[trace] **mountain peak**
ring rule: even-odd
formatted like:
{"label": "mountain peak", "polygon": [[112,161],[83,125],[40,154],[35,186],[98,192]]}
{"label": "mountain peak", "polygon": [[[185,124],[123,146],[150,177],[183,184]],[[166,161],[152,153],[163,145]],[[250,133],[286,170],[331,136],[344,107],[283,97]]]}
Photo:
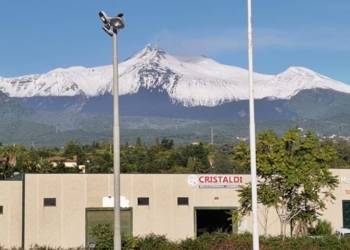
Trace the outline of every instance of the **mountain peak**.
{"label": "mountain peak", "polygon": [[304,67],[291,66],[293,67],[289,67],[287,70],[280,74],[281,75],[293,75],[293,77],[297,77],[305,79],[314,80],[331,80],[331,81],[333,80],[329,78],[316,72]]}
{"label": "mountain peak", "polygon": [[[120,81],[119,90],[120,95],[132,94],[137,93],[141,88],[151,92],[156,91],[166,93],[174,103],[180,103],[186,106],[214,106],[235,100],[247,100],[249,91],[247,83],[248,71],[242,68],[221,64],[209,58],[202,56],[186,56],[170,55],[158,47],[148,44],[124,62],[119,63],[119,77]],[[86,68],[77,66],[64,69],[60,67],[45,74],[24,76],[11,78],[0,78],[0,90],[8,93],[10,97],[55,96],[75,96],[81,94],[89,97],[102,95],[106,93],[112,93],[112,80],[113,76],[112,67],[108,65],[94,68]],[[291,67],[276,76],[254,73],[255,98],[260,99],[268,97],[279,99],[288,99],[304,89],[312,89],[317,88],[330,89],[350,94],[350,86],[333,80],[303,67]]]}
{"label": "mountain peak", "polygon": [[86,68],[81,66],[71,66],[73,67],[63,68],[57,68],[48,72],[49,73],[58,73],[71,72],[75,72],[79,71],[86,70]]}
{"label": "mountain peak", "polygon": [[138,52],[136,54],[140,53],[145,54],[153,53],[168,54],[165,51],[160,48],[156,46],[152,46],[151,44],[148,44]]}
{"label": "mountain peak", "polygon": [[302,74],[317,74],[317,73],[307,68],[298,66],[292,66],[288,68],[285,72],[290,72]]}

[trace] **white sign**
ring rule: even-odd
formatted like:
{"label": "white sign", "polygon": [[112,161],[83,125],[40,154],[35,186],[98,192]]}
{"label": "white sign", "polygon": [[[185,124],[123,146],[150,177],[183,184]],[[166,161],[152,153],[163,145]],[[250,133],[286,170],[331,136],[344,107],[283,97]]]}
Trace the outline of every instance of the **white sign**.
{"label": "white sign", "polygon": [[[107,197],[103,197],[102,200],[102,206],[105,207],[114,207],[114,197],[108,196]],[[129,208],[129,201],[126,197],[122,196],[120,198],[120,207],[123,208]]]}
{"label": "white sign", "polygon": [[198,175],[200,176],[193,175],[189,175],[187,181],[189,186],[192,188],[198,187],[202,189],[224,188],[235,188],[233,189],[241,188],[243,183],[242,176],[222,175]]}
{"label": "white sign", "polygon": [[350,184],[350,178],[346,177],[340,177],[340,182],[346,184]]}

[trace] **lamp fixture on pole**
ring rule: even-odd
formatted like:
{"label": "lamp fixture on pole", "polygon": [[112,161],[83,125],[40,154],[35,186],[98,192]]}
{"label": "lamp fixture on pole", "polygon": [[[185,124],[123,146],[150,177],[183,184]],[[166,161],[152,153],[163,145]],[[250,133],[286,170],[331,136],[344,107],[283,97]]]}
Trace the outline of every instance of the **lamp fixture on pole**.
{"label": "lamp fixture on pole", "polygon": [[99,12],[99,16],[104,25],[102,28],[109,36],[113,37],[113,162],[114,184],[114,250],[121,250],[121,245],[120,204],[120,136],[119,113],[119,92],[118,73],[117,34],[119,29],[123,29],[125,26],[125,22],[123,18],[123,12],[114,17],[108,17],[104,11]]}

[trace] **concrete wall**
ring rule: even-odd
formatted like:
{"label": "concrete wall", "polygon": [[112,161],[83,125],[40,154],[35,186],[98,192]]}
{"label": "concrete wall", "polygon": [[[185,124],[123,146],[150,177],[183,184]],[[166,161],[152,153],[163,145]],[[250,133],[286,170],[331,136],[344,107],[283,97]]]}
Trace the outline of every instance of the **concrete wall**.
{"label": "concrete wall", "polygon": [[[42,245],[58,246],[65,247],[75,247],[85,245],[85,208],[90,207],[102,207],[102,196],[113,195],[112,180],[113,176],[105,174],[97,175],[71,174],[59,174],[43,175],[26,175],[26,210],[25,215],[26,219],[25,238],[25,246],[36,243]],[[56,198],[56,206],[52,207],[44,207],[43,202],[44,198]]]}
{"label": "concrete wall", "polygon": [[21,247],[22,223],[22,213],[21,215],[22,208],[21,203],[22,205],[22,181],[0,181],[0,206],[3,206],[3,214],[0,214],[0,246],[9,247]]}
{"label": "concrete wall", "polygon": [[[195,232],[194,217],[194,207],[229,207],[233,208],[238,206],[238,201],[236,189],[199,189],[198,187],[192,188],[188,185],[187,180],[188,175],[124,175],[122,178],[122,195],[131,200],[130,204],[133,208],[133,231],[134,235],[138,235],[147,234],[151,232],[158,234],[166,234],[169,239],[176,239],[189,237],[193,237]],[[137,206],[137,197],[149,197],[150,201],[150,206]],[[189,197],[189,206],[177,206],[177,197]]]}
{"label": "concrete wall", "polygon": [[[73,247],[85,244],[85,208],[102,207],[102,197],[113,196],[113,175],[103,174],[96,175],[72,174],[61,174],[43,175],[26,175],[26,210],[25,245],[35,244],[66,247]],[[188,175],[121,175],[121,193],[129,202],[129,206],[133,208],[133,235],[147,234],[151,232],[158,234],[166,234],[169,238],[174,239],[193,237],[195,233],[194,216],[194,207],[238,207],[238,200],[236,194],[236,189],[207,189],[191,188],[187,182]],[[56,198],[56,207],[43,207],[43,198]],[[149,197],[150,202],[149,206],[137,206],[137,197]],[[189,206],[177,206],[177,197],[189,197]]]}
{"label": "concrete wall", "polygon": [[[334,195],[337,199],[331,203],[329,201],[326,206],[328,208],[320,213],[324,215],[320,218],[325,219],[331,221],[334,228],[335,229],[342,227],[343,227],[343,217],[342,202],[348,200],[350,200],[350,170],[344,169],[333,169],[332,171],[334,175],[338,176],[339,184],[338,188],[334,191]],[[348,180],[348,182],[344,181],[344,178]]]}
{"label": "concrete wall", "polygon": [[[85,245],[85,208],[97,208],[102,207],[102,197],[113,196],[113,174],[26,174],[25,215],[25,247],[36,243],[40,245],[60,246],[64,248]],[[166,234],[169,239],[177,239],[195,236],[195,226],[194,209],[200,207],[210,207],[233,208],[238,206],[237,189],[229,188],[214,189],[208,188],[203,189],[199,188],[199,183],[191,187],[188,182],[189,175],[144,174],[128,175],[121,175],[121,194],[128,202],[133,214],[133,235],[140,235],[147,234],[151,232],[158,234]],[[0,216],[0,243],[6,247],[21,246],[21,194],[22,190],[20,181],[0,181],[0,205],[4,205],[4,214]],[[333,204],[327,202],[327,210],[323,212],[323,218],[330,220],[335,228],[342,227],[342,200],[350,200],[350,170],[333,170],[343,181],[334,193],[337,199]],[[280,226],[275,211],[270,209],[268,224],[273,224],[269,226],[268,234],[277,235],[280,231]],[[56,207],[44,207],[43,198],[56,198]],[[177,206],[177,197],[189,197],[189,206]],[[149,206],[138,206],[137,197],[149,197]],[[247,216],[245,223],[246,227],[240,229],[251,231],[251,219]],[[250,176],[242,176],[242,183],[250,182]],[[348,184],[344,178],[349,178]],[[260,234],[264,229],[260,227]]]}

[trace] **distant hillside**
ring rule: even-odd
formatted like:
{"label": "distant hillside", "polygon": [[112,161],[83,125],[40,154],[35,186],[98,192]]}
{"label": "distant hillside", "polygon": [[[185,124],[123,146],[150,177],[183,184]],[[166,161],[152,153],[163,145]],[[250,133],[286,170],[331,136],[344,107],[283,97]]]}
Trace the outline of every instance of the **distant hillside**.
{"label": "distant hillside", "polygon": [[[142,117],[121,117],[121,143],[127,143],[132,144],[136,142],[137,137],[141,137],[143,143],[150,144],[154,144],[157,137],[160,138],[166,137],[174,140],[175,145],[180,145],[198,140],[210,143],[211,139],[211,129],[213,129],[214,144],[220,144],[226,141],[235,141],[239,139],[244,139],[248,141],[249,133],[249,121],[199,121]],[[71,140],[83,143],[91,143],[94,141],[112,141],[113,137],[112,128],[112,122],[108,123],[110,117],[102,122],[102,127],[98,129],[98,119],[88,119],[84,126],[79,129],[63,131],[52,126],[35,123],[31,121],[20,121],[0,120],[0,141],[6,144],[17,143],[22,143],[28,146],[33,144],[37,146],[63,146]],[[281,135],[288,129],[297,126],[301,127],[304,131],[309,130],[313,130],[321,136],[330,136],[332,135],[350,137],[350,116],[343,114],[337,117],[342,120],[338,121],[332,119],[324,120],[301,119],[297,120],[265,121],[257,121],[256,124],[257,133],[270,129]]]}
{"label": "distant hillside", "polygon": [[287,102],[286,101],[285,107],[294,112],[296,116],[301,118],[318,119],[328,119],[338,115],[345,114],[350,115],[350,95],[345,93],[333,91],[322,89],[315,89],[311,90],[305,90],[296,95]]}
{"label": "distant hillside", "polygon": [[34,110],[29,108],[25,108],[21,105],[15,101],[11,100],[12,99],[8,97],[8,95],[0,91],[0,118],[3,119],[20,119],[25,118],[30,116],[35,112]]}

